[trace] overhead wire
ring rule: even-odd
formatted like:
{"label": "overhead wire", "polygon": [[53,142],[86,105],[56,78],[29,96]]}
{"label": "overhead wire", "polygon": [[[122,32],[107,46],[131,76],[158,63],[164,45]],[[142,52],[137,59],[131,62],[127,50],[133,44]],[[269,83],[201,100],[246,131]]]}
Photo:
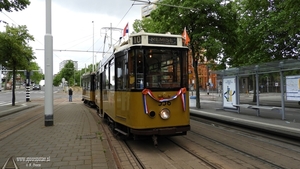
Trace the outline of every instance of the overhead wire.
{"label": "overhead wire", "polygon": [[[123,16],[117,25],[118,28],[119,25],[124,19],[130,11],[134,5],[135,3],[135,1],[134,1],[127,11]],[[106,54],[111,50],[112,46],[116,45],[119,41],[118,41],[115,39],[113,39],[117,41],[114,45],[109,46],[109,49],[103,54],[103,58],[105,54]]]}
{"label": "overhead wire", "polygon": [[135,2],[135,0],[130,7],[121,19],[117,25],[118,26],[123,20],[132,8]]}
{"label": "overhead wire", "polygon": [[[3,14],[8,18],[16,25],[21,25],[19,24],[15,21],[2,11],[0,12]],[[37,39],[34,40],[36,41],[42,45],[44,45],[42,42]],[[56,57],[62,61],[62,59],[55,54],[54,54]],[[6,24],[8,24],[7,21]]]}

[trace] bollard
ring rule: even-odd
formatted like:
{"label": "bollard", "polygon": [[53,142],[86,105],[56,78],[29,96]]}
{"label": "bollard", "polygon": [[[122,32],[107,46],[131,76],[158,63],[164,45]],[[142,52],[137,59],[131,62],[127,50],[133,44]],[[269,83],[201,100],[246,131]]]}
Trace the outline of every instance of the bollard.
{"label": "bollard", "polygon": [[28,71],[26,71],[26,79],[27,77],[26,82],[26,102],[30,102],[30,72]]}

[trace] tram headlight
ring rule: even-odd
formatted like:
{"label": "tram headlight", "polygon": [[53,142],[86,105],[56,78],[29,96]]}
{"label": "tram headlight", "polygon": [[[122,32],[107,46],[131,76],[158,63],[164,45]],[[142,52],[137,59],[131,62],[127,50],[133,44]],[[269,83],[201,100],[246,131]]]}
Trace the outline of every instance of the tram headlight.
{"label": "tram headlight", "polygon": [[162,109],[160,113],[160,117],[165,120],[170,118],[170,110],[166,108]]}

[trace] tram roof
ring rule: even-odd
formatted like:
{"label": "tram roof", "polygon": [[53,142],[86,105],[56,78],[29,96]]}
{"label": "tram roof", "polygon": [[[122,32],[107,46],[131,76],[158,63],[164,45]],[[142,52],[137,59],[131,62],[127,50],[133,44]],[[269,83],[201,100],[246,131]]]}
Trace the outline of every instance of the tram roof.
{"label": "tram roof", "polygon": [[150,47],[156,47],[173,48],[177,48],[188,49],[188,47],[183,45],[182,39],[182,35],[177,35],[168,33],[164,34],[158,33],[149,33],[142,31],[138,33],[136,33],[130,34],[128,40],[117,46],[114,49],[113,55],[110,56],[101,61],[98,69],[102,69],[100,68],[105,64],[112,58],[113,58],[116,53],[123,51],[131,47],[139,46]]}
{"label": "tram roof", "polygon": [[233,68],[229,68],[224,70],[213,71],[213,73],[214,73],[225,76],[234,76],[239,75],[239,76],[255,74],[261,74],[277,72],[284,71],[295,70],[299,70],[300,68],[300,60],[294,59],[286,59],[284,60],[276,61],[258,64],[256,65],[245,66]]}
{"label": "tram roof", "polygon": [[188,48],[185,46],[183,46],[182,37],[182,35],[180,35],[170,34],[169,32],[164,34],[158,33],[149,33],[142,31],[138,33],[134,33],[129,35],[129,39],[121,44],[121,45],[115,47],[115,49],[114,53],[116,53],[125,49],[128,48],[135,46],[150,46],[161,47]]}

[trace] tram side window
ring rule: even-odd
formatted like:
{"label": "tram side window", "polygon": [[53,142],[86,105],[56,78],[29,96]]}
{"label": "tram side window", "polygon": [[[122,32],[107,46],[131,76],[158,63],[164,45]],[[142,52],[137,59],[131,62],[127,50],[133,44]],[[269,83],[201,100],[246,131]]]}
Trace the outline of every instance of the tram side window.
{"label": "tram side window", "polygon": [[126,55],[122,55],[124,56],[117,57],[116,60],[116,89],[119,90],[123,90],[127,89],[127,83],[126,85],[127,79],[127,68],[126,63],[127,65],[126,59]]}
{"label": "tram side window", "polygon": [[182,68],[182,72],[183,76],[182,75],[183,79],[183,84],[184,86],[188,86],[188,61],[187,52],[183,51],[181,51],[182,53],[183,58],[182,56],[181,59],[183,64]]}
{"label": "tram side window", "polygon": [[110,63],[110,71],[109,76],[110,80],[109,81],[110,89],[113,90],[115,89],[115,69],[113,68],[115,68],[114,64],[114,60],[111,60]]}
{"label": "tram side window", "polygon": [[95,89],[98,90],[100,89],[100,75],[97,73],[95,77],[95,81],[96,85]]}
{"label": "tram side window", "polygon": [[105,89],[109,89],[109,72],[108,65],[106,65],[105,68]]}
{"label": "tram side window", "polygon": [[102,90],[106,89],[106,78],[105,69],[102,73],[101,71],[102,79],[101,91]]}
{"label": "tram side window", "polygon": [[133,50],[134,51],[130,51],[129,54],[128,67],[129,77],[128,81],[129,79],[129,87],[130,89],[134,89],[135,83],[135,61],[136,63],[135,58],[135,54],[134,56],[135,51]]}

